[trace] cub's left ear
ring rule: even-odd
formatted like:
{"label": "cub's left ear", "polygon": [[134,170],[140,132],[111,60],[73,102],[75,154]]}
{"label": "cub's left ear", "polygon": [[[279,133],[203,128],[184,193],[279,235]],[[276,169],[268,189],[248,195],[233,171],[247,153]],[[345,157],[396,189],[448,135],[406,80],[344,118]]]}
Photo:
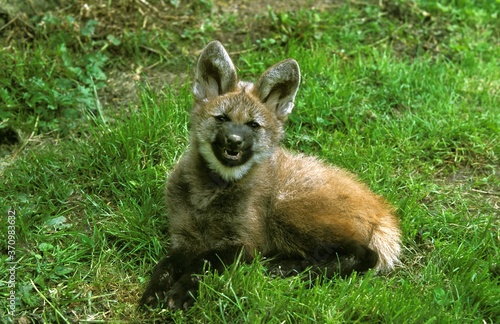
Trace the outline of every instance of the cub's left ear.
{"label": "cub's left ear", "polygon": [[292,59],[288,59],[273,66],[263,73],[256,83],[254,89],[254,94],[270,109],[272,109],[280,120],[285,121],[292,110],[294,105],[294,100],[300,84],[300,69],[298,63]]}

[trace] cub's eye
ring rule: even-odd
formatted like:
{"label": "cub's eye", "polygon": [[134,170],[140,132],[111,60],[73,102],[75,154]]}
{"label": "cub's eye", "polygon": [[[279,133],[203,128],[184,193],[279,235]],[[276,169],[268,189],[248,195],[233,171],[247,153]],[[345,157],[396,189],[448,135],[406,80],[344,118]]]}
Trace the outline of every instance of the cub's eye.
{"label": "cub's eye", "polygon": [[220,122],[226,122],[231,120],[225,115],[218,115],[213,117],[215,118],[215,119]]}
{"label": "cub's eye", "polygon": [[252,122],[248,122],[247,125],[248,126],[254,129],[260,128],[261,126],[260,124],[254,121],[250,121]]}

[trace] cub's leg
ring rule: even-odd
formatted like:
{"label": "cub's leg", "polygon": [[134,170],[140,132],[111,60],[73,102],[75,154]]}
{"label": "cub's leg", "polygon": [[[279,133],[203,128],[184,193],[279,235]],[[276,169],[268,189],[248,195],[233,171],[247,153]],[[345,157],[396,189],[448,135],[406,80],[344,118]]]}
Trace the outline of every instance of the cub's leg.
{"label": "cub's leg", "polygon": [[161,260],[155,268],[150,281],[140,301],[140,307],[144,307],[157,308],[159,304],[166,303],[166,306],[172,310],[180,309],[182,308],[186,309],[193,305],[195,296],[199,285],[199,279],[196,275],[202,274],[205,264],[213,270],[223,271],[225,264],[231,264],[238,256],[241,252],[242,248],[239,244],[221,249],[204,252],[194,256],[190,250],[179,249],[171,251],[168,256]]}
{"label": "cub's leg", "polygon": [[337,275],[341,277],[346,277],[355,272],[365,272],[375,267],[378,261],[378,254],[367,246],[354,241],[341,244],[339,243],[329,243],[321,244],[316,248],[308,253],[306,257],[286,257],[284,256],[276,258],[271,261],[270,270],[272,274],[284,277],[300,274],[307,270],[306,276],[310,279],[314,279],[318,277],[331,278]]}

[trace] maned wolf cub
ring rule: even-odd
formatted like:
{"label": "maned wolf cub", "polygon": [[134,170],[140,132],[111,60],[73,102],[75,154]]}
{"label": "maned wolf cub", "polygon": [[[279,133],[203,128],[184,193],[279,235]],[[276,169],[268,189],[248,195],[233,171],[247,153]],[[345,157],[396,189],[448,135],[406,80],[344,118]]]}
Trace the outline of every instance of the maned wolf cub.
{"label": "maned wolf cub", "polygon": [[400,236],[399,223],[390,206],[349,173],[341,169],[326,165],[315,158],[289,152],[279,147],[285,121],[292,110],[300,81],[299,66],[295,60],[289,59],[275,65],[263,73],[255,84],[238,81],[236,70],[224,47],[214,40],[203,50],[198,61],[194,88],[195,104],[191,114],[190,146],[168,179],[166,193],[169,211],[171,244],[169,254],[156,266],[150,282],[139,304],[154,307],[163,302],[171,309],[186,308],[193,303],[199,280],[195,275],[202,273],[205,265],[221,271],[238,256],[248,262],[258,253],[273,260],[272,271],[283,276],[308,270],[312,273],[329,277],[337,274],[344,276],[354,271],[365,271],[373,267],[381,271],[393,269],[400,252]]}

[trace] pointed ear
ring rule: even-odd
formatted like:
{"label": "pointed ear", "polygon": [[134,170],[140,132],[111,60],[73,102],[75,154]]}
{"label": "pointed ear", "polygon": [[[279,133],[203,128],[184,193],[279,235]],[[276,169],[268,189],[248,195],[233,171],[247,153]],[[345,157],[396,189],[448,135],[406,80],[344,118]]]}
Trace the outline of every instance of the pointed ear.
{"label": "pointed ear", "polygon": [[273,66],[263,73],[255,85],[254,90],[255,95],[270,109],[272,109],[280,120],[285,121],[292,110],[294,105],[294,100],[300,84],[300,69],[298,63],[292,59],[288,59]]}
{"label": "pointed ear", "polygon": [[220,42],[216,41],[213,41],[206,46],[202,51],[197,64],[196,75],[196,81],[194,87],[194,94],[197,100],[207,100],[222,95],[235,89],[237,84],[237,77],[235,68],[228,54]]}

